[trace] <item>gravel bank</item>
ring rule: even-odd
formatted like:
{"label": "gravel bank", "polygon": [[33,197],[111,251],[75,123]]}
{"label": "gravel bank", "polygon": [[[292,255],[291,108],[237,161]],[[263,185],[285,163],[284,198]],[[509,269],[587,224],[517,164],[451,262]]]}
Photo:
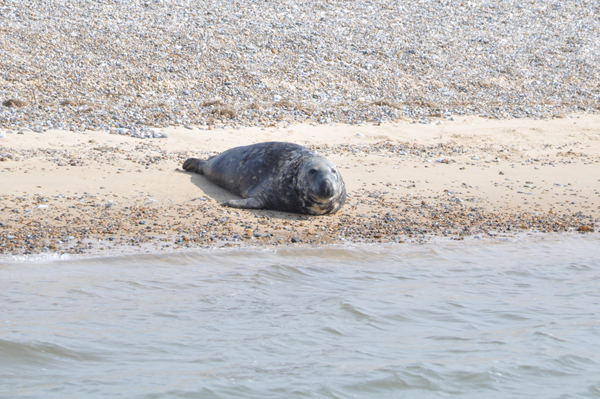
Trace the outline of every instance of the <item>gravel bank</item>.
{"label": "gravel bank", "polygon": [[600,4],[596,1],[421,1],[417,2],[375,1],[198,1],[176,0],[116,1],[0,0],[0,129],[45,131],[48,127],[71,130],[129,129],[127,135],[143,135],[148,127],[224,124],[235,127],[292,123],[297,121],[358,123],[407,119],[427,123],[433,118],[478,114],[491,118],[531,117],[544,118],[575,112],[597,113],[600,102]]}

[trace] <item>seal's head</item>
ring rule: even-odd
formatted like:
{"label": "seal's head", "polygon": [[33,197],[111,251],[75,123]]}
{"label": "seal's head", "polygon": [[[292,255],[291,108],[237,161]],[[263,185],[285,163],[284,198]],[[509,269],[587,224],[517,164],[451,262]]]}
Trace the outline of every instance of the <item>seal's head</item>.
{"label": "seal's head", "polygon": [[344,182],[335,165],[330,161],[325,158],[316,156],[305,160],[302,164],[299,170],[298,181],[302,188],[308,200],[314,204],[316,214],[335,212],[344,203],[346,194]]}

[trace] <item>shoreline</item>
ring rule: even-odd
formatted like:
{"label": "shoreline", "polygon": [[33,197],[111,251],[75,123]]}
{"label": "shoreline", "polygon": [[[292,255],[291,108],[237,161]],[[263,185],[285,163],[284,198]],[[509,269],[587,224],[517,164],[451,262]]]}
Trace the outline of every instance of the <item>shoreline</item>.
{"label": "shoreline", "polygon": [[285,254],[294,254],[289,251],[309,251],[313,253],[323,251],[374,251],[385,250],[409,251],[413,248],[421,247],[435,250],[439,248],[461,249],[493,246],[522,244],[526,246],[530,244],[572,242],[579,240],[600,240],[600,235],[597,230],[589,232],[582,232],[575,230],[570,231],[547,233],[531,231],[520,231],[513,234],[501,234],[464,236],[458,239],[452,237],[436,236],[429,236],[422,240],[416,240],[408,239],[403,242],[354,242],[346,241],[328,244],[286,243],[279,245],[265,245],[245,240],[234,245],[213,245],[163,248],[159,250],[151,243],[146,243],[135,247],[123,246],[106,249],[95,248],[80,252],[54,252],[50,251],[36,253],[8,254],[0,253],[0,263],[9,264],[24,262],[43,262],[106,259],[143,256],[160,257],[221,254],[226,253],[261,253],[265,251],[276,254],[283,250]]}
{"label": "shoreline", "polygon": [[[339,244],[344,242],[367,243],[428,242],[433,236],[450,238],[510,236],[525,232],[557,233],[575,231],[595,233],[600,219],[600,115],[574,115],[570,118],[550,120],[493,120],[471,117],[436,125],[399,123],[354,125],[299,125],[238,129],[166,128],[167,138],[143,140],[102,131],[78,133],[57,130],[19,134],[6,132],[0,143],[0,178],[4,182],[0,198],[0,254],[72,253],[83,254],[130,253],[144,251],[161,252],[184,248]],[[188,156],[203,157],[240,145],[270,140],[289,141],[310,147],[337,164],[349,191],[346,204],[336,215],[314,216],[226,208],[219,205],[222,201],[236,197],[199,176],[181,170],[181,164]]]}

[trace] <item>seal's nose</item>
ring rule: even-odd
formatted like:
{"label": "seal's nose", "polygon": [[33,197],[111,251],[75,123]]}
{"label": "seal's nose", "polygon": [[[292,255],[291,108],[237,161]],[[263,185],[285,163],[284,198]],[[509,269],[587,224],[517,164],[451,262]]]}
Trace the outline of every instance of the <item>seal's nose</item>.
{"label": "seal's nose", "polygon": [[319,188],[319,196],[322,198],[329,198],[333,196],[335,192],[334,187],[332,182],[328,180],[324,180],[321,184]]}

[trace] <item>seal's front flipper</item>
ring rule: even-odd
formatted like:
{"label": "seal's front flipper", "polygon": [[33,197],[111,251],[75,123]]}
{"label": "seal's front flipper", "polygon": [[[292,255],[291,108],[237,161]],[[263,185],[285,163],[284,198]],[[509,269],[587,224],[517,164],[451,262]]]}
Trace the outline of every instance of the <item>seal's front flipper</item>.
{"label": "seal's front flipper", "polygon": [[265,204],[261,200],[256,197],[251,197],[251,198],[236,200],[231,200],[223,202],[222,205],[229,207],[247,209],[263,209]]}
{"label": "seal's front flipper", "polygon": [[194,158],[189,158],[183,163],[182,168],[187,171],[196,173],[203,174],[203,168],[202,168],[205,162],[206,161]]}

